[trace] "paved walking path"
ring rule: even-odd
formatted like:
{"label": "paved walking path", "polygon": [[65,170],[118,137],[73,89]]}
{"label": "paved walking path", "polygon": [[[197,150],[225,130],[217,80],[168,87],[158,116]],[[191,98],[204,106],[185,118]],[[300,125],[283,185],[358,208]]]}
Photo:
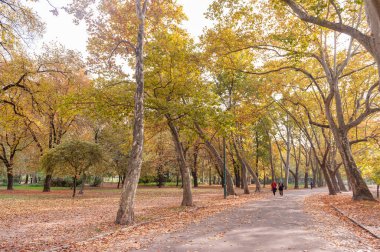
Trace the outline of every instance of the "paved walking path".
{"label": "paved walking path", "polygon": [[222,213],[204,220],[200,223],[191,225],[182,231],[175,233],[163,235],[157,238],[150,247],[143,250],[152,252],[187,251],[232,251],[236,252],[255,251],[326,251],[333,252],[342,250],[333,247],[326,241],[315,231],[310,226],[312,220],[310,216],[303,212],[303,199],[312,193],[320,192],[324,192],[325,189],[311,190],[296,190],[286,191],[283,197],[276,195],[276,197],[249,203],[237,209]]}

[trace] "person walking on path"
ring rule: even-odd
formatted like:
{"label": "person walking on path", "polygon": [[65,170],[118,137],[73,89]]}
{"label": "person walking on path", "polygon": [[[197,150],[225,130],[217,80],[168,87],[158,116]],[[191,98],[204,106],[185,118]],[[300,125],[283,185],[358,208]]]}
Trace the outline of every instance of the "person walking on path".
{"label": "person walking on path", "polygon": [[310,183],[310,189],[313,189],[314,184],[312,180]]}
{"label": "person walking on path", "polygon": [[282,182],[281,182],[278,187],[280,195],[283,196],[283,192],[284,186]]}
{"label": "person walking on path", "polygon": [[271,185],[272,190],[274,197],[277,190],[277,184],[274,180]]}

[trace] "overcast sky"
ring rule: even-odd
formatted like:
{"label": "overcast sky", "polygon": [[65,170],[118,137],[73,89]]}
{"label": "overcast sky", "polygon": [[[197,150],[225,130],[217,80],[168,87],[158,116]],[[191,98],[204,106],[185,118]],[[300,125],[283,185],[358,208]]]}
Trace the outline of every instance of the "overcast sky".
{"label": "overcast sky", "polygon": [[[85,54],[87,36],[85,26],[82,22],[80,25],[73,24],[71,16],[67,15],[64,11],[60,11],[60,15],[55,16],[49,11],[51,8],[46,1],[39,1],[38,3],[34,3],[33,5],[40,17],[46,24],[46,32],[42,40],[36,44],[37,49],[44,42],[48,43],[52,41],[57,41],[64,45],[69,49],[75,49]],[[202,32],[203,27],[206,26],[207,22],[203,14],[207,9],[212,0],[178,0],[178,3],[184,5],[184,10],[189,19],[185,24],[185,27],[196,39]],[[50,0],[54,4],[58,3],[58,0]]]}

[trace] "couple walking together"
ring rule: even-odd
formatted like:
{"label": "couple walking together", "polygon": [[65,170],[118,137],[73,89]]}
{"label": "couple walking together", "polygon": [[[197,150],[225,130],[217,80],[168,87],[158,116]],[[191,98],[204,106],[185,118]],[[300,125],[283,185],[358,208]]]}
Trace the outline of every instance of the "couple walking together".
{"label": "couple walking together", "polygon": [[[274,196],[275,196],[277,189],[277,185],[276,181],[273,181],[271,185],[272,191]],[[278,186],[278,189],[281,196],[283,196],[283,192],[284,186],[282,182],[280,182]]]}

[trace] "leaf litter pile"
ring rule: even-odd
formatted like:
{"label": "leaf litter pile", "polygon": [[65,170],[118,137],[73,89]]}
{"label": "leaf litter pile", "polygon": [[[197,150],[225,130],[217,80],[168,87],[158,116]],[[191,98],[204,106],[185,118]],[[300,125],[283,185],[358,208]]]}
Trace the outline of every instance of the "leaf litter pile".
{"label": "leaf litter pile", "polygon": [[[380,237],[380,202],[356,201],[352,201],[352,193],[344,193],[335,196],[323,195],[316,195],[310,196],[305,199],[304,209],[313,216],[314,221],[310,226],[317,230],[322,236],[342,249],[342,251],[380,251],[380,240],[376,238],[359,226],[360,225]],[[349,218],[353,220],[352,222]]]}
{"label": "leaf litter pile", "polygon": [[[0,190],[0,202],[1,206],[0,221],[0,251],[120,251],[124,251],[134,248],[138,248],[158,235],[179,230],[194,222],[200,222],[204,218],[239,205],[246,202],[266,197],[268,193],[245,195],[223,199],[223,191],[219,185],[210,187],[201,187],[193,190],[193,195],[195,206],[186,208],[180,207],[182,192],[180,188],[139,188],[136,202],[135,215],[137,219],[136,224],[130,227],[121,227],[114,223],[121,191],[107,188],[86,190],[84,195],[71,199],[71,190],[60,190],[47,193],[28,190],[16,190],[12,192]],[[237,194],[243,194],[239,190]]]}

